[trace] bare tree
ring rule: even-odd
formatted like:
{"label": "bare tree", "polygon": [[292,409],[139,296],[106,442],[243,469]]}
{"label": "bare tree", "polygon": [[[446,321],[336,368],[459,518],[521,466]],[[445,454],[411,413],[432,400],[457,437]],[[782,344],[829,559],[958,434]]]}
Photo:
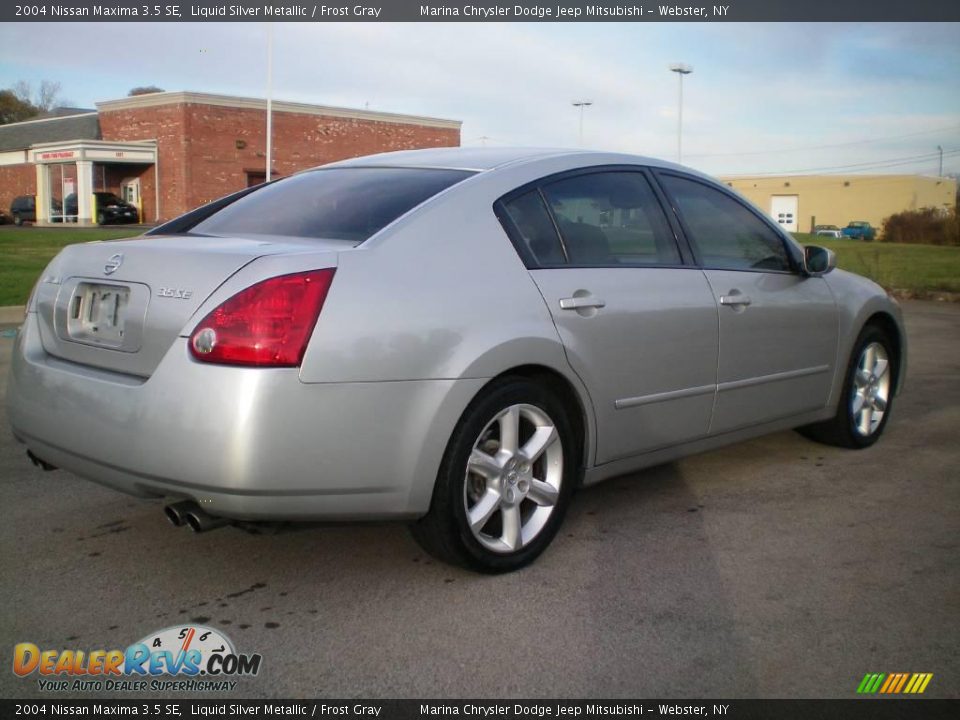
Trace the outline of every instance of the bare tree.
{"label": "bare tree", "polygon": [[55,81],[47,80],[42,80],[36,93],[30,81],[18,80],[11,86],[11,91],[18,99],[35,107],[41,113],[48,112],[54,108],[67,102],[61,96],[61,84]]}
{"label": "bare tree", "polygon": [[65,103],[61,96],[61,83],[56,81],[42,80],[40,84],[34,104],[44,112],[48,112],[57,106]]}
{"label": "bare tree", "polygon": [[23,102],[33,104],[31,101],[32,90],[31,85],[29,82],[22,80],[18,80],[10,88],[14,95]]}

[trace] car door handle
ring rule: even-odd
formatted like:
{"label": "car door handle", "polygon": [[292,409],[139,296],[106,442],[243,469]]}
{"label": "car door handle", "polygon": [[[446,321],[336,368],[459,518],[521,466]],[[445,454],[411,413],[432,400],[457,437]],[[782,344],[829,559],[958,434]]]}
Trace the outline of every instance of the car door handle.
{"label": "car door handle", "polygon": [[568,310],[574,310],[586,308],[603,308],[606,304],[604,300],[590,296],[585,297],[577,297],[561,298],[559,302],[561,309]]}
{"label": "car door handle", "polygon": [[720,297],[720,304],[722,305],[735,307],[742,306],[749,306],[752,302],[751,298],[748,296],[740,294],[734,294],[730,295],[725,295]]}

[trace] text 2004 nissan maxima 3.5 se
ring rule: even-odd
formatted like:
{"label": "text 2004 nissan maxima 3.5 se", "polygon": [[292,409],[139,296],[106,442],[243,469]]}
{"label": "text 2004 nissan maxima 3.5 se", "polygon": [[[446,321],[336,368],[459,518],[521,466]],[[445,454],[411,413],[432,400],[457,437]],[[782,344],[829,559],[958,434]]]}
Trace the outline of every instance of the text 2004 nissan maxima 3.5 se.
{"label": "text 2004 nissan maxima 3.5 se", "polygon": [[385,154],[333,164],[225,198],[168,223],[140,239],[68,246],[52,261],[36,286],[15,349],[7,401],[13,430],[39,464],[57,466],[129,493],[171,497],[170,519],[202,529],[231,520],[408,518],[419,543],[441,558],[488,571],[511,570],[534,559],[554,537],[576,486],[778,429],[800,427],[813,438],[856,449],[871,445],[883,430],[905,370],[905,339],[898,307],[877,284],[834,268],[834,254],[820,247],[802,247],[728,188],[681,166],[632,156],[588,152],[442,149]]}

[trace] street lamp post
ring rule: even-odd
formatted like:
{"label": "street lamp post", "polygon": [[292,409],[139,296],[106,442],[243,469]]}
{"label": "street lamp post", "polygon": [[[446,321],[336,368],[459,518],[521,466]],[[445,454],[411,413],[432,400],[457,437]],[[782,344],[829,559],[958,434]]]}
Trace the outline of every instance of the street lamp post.
{"label": "street lamp post", "polygon": [[583,147],[583,129],[584,109],[592,105],[592,101],[586,100],[577,100],[572,102],[572,106],[579,108],[579,145]]}
{"label": "street lamp post", "polygon": [[265,160],[266,164],[265,175],[265,181],[270,182],[272,178],[272,83],[273,43],[273,31],[272,24],[267,23],[267,70],[266,125],[266,147]]}
{"label": "street lamp post", "polygon": [[669,70],[678,74],[679,82],[678,113],[677,138],[677,159],[678,163],[682,163],[682,128],[683,106],[683,76],[693,73],[693,67],[682,63],[675,63],[668,66]]}

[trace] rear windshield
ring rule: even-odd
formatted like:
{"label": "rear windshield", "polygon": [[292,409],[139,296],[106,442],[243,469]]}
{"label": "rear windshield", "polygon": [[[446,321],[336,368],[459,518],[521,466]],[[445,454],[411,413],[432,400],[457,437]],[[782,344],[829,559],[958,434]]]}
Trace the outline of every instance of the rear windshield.
{"label": "rear windshield", "polygon": [[235,201],[192,227],[190,233],[209,235],[266,235],[363,241],[409,210],[445,189],[472,175],[471,171],[419,168],[331,168],[298,174],[263,187]]}

